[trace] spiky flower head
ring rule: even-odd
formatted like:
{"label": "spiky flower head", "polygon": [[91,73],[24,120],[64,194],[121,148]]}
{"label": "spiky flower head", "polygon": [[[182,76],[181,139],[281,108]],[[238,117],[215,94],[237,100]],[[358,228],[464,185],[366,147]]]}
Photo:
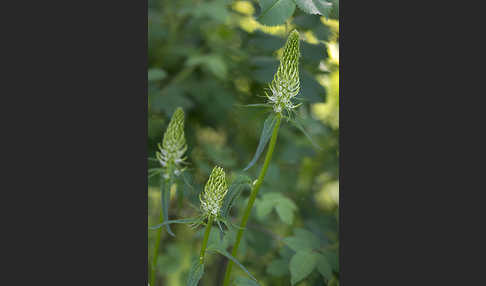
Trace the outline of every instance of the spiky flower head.
{"label": "spiky flower head", "polygon": [[[167,168],[168,166],[172,167],[175,174],[178,175],[184,170],[180,168],[181,164],[185,162],[186,158],[184,155],[187,149],[184,133],[184,113],[182,108],[177,108],[174,112],[168,127],[164,134],[163,138],[162,145],[158,144],[159,152],[156,153],[156,157],[162,166]],[[167,178],[169,174],[166,172],[165,177]],[[167,170],[168,172],[171,170]]]}
{"label": "spiky flower head", "polygon": [[199,196],[201,203],[201,208],[204,217],[210,217],[208,216],[218,217],[222,206],[223,200],[228,190],[227,184],[224,171],[221,167],[215,166],[212,171],[203,191]]}
{"label": "spiky flower head", "polygon": [[290,100],[299,93],[300,86],[299,77],[299,71],[298,69],[300,53],[299,34],[295,29],[290,34],[285,44],[283,54],[280,60],[280,64],[272,82],[269,87],[271,95],[266,94],[270,103],[273,104],[273,108],[276,113],[280,113],[284,110],[290,111],[299,105],[294,105]]}

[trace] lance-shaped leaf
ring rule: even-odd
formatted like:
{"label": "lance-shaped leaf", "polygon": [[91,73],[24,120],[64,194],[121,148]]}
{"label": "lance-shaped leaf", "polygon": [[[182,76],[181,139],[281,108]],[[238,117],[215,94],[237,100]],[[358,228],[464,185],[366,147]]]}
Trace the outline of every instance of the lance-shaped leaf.
{"label": "lance-shaped leaf", "polygon": [[[170,191],[172,184],[172,175],[169,180],[162,180],[161,187],[161,199],[163,216],[164,220],[168,220],[169,218],[168,213],[170,198]],[[175,237],[175,235],[172,231],[169,224],[166,224],[166,226],[167,230],[170,235]]]}
{"label": "lance-shaped leaf", "polygon": [[197,259],[195,260],[194,260],[191,266],[190,272],[189,272],[187,281],[186,285],[189,286],[197,286],[204,273],[204,264],[199,263],[199,260]]}
{"label": "lance-shaped leaf", "polygon": [[275,113],[271,113],[267,118],[264,123],[263,129],[261,134],[259,143],[255,154],[253,158],[250,162],[245,168],[244,171],[248,170],[248,169],[254,165],[259,158],[269,140],[270,140],[272,134],[273,128],[274,128],[277,121],[277,117]]}
{"label": "lance-shaped leaf", "polygon": [[152,226],[149,227],[149,229],[154,230],[162,227],[166,225],[179,223],[186,224],[192,224],[198,221],[200,219],[198,218],[187,218],[187,219],[169,220],[165,221],[162,223]]}
{"label": "lance-shaped leaf", "polygon": [[245,175],[239,175],[233,182],[230,186],[228,191],[223,202],[222,208],[221,211],[221,216],[224,218],[228,218],[230,211],[236,200],[240,195],[242,191],[246,188],[250,188],[251,181],[252,181],[250,177]]}
{"label": "lance-shaped leaf", "polygon": [[298,118],[294,119],[291,119],[290,122],[296,127],[306,136],[309,141],[316,149],[321,150],[323,149],[313,140],[313,139],[307,132],[304,128],[302,124],[299,120]]}
{"label": "lance-shaped leaf", "polygon": [[211,251],[216,252],[226,257],[232,261],[237,265],[251,278],[255,281],[257,281],[256,279],[241,263],[224,249],[221,248],[216,246],[211,246],[213,247],[208,247],[207,251]]}

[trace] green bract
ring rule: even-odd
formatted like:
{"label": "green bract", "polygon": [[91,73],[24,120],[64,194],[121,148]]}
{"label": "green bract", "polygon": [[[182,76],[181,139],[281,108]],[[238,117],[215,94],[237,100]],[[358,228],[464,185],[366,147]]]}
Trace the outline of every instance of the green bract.
{"label": "green bract", "polygon": [[273,104],[273,108],[276,113],[280,113],[284,110],[290,111],[299,105],[294,105],[290,100],[299,93],[300,86],[298,65],[299,65],[300,50],[299,43],[299,33],[295,30],[290,33],[290,34],[285,44],[283,54],[280,60],[280,64],[272,82],[269,86],[272,95],[267,95],[270,103]]}
{"label": "green bract", "polygon": [[228,189],[224,171],[221,167],[215,166],[211,173],[208,181],[205,186],[204,191],[199,196],[201,203],[201,208],[204,217],[211,217],[209,216],[217,217],[219,216],[223,201]]}
{"label": "green bract", "polygon": [[187,149],[184,133],[184,113],[181,108],[177,108],[174,112],[168,127],[164,135],[162,145],[158,144],[159,151],[156,152],[156,156],[161,165],[166,168],[166,174],[164,174],[165,179],[169,177],[168,171],[170,173],[168,166],[172,166],[175,174],[178,175],[185,169],[180,169],[180,165],[184,163],[187,158],[183,156]]}

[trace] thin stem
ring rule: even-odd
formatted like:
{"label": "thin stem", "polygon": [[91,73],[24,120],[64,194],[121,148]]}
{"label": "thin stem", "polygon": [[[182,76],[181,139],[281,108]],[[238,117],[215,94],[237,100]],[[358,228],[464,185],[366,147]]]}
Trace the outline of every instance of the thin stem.
{"label": "thin stem", "polygon": [[210,216],[207,223],[206,229],[204,235],[203,242],[201,247],[200,258],[199,256],[200,262],[200,264],[203,264],[204,260],[204,257],[206,249],[209,236],[213,221],[213,216]]}
{"label": "thin stem", "polygon": [[[270,143],[266,155],[263,167],[259,175],[257,180],[252,189],[249,199],[248,203],[244,212],[240,226],[241,227],[238,232],[235,244],[232,250],[232,256],[236,257],[238,250],[239,245],[245,229],[247,221],[250,215],[252,207],[257,196],[260,187],[262,183],[266,173],[273,154],[274,149],[276,144],[277,137],[281,119],[281,115],[277,113],[277,121],[273,131]],[[230,281],[231,272],[233,264],[233,261],[228,261],[223,286],[228,286]]]}
{"label": "thin stem", "polygon": [[[162,227],[157,230],[156,239],[154,247],[153,257],[151,266],[150,285],[151,286],[155,286],[156,268],[157,263],[158,259],[158,254],[161,238],[161,234],[163,227]],[[170,185],[171,180],[170,176],[172,176],[172,168],[170,163],[167,168],[168,168],[169,179],[168,177],[163,183],[165,184],[166,191],[170,192],[171,184]],[[163,209],[163,205],[161,205],[159,224],[164,222]],[[163,194],[161,191],[161,196],[162,198]]]}

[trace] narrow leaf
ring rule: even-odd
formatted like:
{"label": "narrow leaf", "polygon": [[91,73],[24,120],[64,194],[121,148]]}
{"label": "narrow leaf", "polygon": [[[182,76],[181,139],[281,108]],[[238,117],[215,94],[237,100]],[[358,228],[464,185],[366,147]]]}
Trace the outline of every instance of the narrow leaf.
{"label": "narrow leaf", "polygon": [[256,282],[252,280],[245,277],[240,276],[236,278],[233,283],[234,283],[235,286],[258,286],[260,285]]}
{"label": "narrow leaf", "polygon": [[[162,180],[161,188],[162,192],[161,198],[162,200],[162,206],[163,216],[164,220],[168,220],[168,212],[170,197],[170,192],[172,180]],[[175,235],[172,231],[168,223],[166,226],[167,230],[170,235],[175,237]]]}
{"label": "narrow leaf", "polygon": [[306,132],[301,123],[297,120],[291,119],[291,123],[301,131],[307,138],[314,147],[319,150],[322,150],[322,148],[316,143],[315,142],[310,135]]}
{"label": "narrow leaf", "polygon": [[149,226],[149,229],[154,230],[162,227],[166,225],[180,223],[186,224],[191,223],[197,222],[198,218],[187,218],[187,219],[169,220],[163,222],[163,223],[152,226]]}
{"label": "narrow leaf", "polygon": [[235,104],[236,107],[262,107],[269,108],[273,106],[269,104],[249,104],[245,105]]}
{"label": "narrow leaf", "polygon": [[259,158],[270,138],[271,138],[272,132],[275,126],[277,119],[276,115],[272,112],[267,118],[264,123],[264,124],[260,138],[260,140],[255,154],[253,158],[244,170],[245,171],[247,170],[254,165]]}
{"label": "narrow leaf", "polygon": [[191,266],[190,272],[189,272],[187,281],[186,286],[197,286],[204,273],[204,264],[201,264],[198,259],[194,260]]}
{"label": "narrow leaf", "polygon": [[212,251],[217,252],[231,260],[236,264],[251,278],[255,281],[257,281],[255,277],[253,277],[249,271],[235,258],[225,250],[218,247],[213,246],[213,247],[207,249],[208,251]]}
{"label": "narrow leaf", "polygon": [[250,188],[251,180],[252,179],[248,176],[244,175],[239,175],[230,186],[228,191],[224,199],[222,207],[221,212],[223,218],[227,218],[229,215],[231,209],[234,204],[241,193],[245,188]]}

